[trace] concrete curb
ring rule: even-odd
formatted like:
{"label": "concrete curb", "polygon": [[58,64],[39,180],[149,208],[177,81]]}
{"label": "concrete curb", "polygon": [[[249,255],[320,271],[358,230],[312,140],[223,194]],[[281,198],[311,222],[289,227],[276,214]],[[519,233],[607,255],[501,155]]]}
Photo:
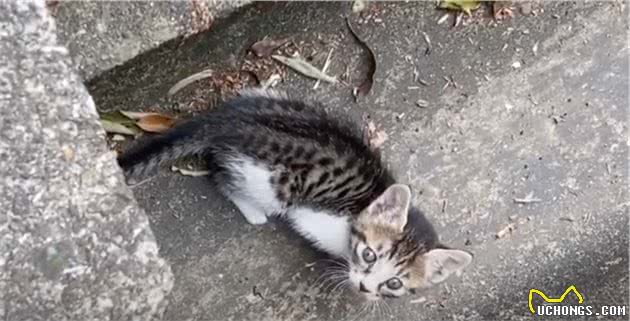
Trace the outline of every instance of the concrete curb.
{"label": "concrete curb", "polygon": [[48,1],[48,8],[55,17],[58,25],[57,32],[61,42],[68,48],[81,77],[86,80],[90,79],[102,72],[121,64],[140,54],[156,47],[170,40],[191,35],[209,29],[215,19],[229,14],[235,9],[250,2],[249,0],[192,0],[188,1],[159,1],[155,2],[143,1],[117,2],[95,1]]}
{"label": "concrete curb", "polygon": [[78,76],[74,73],[67,49],[57,43],[54,21],[46,11],[44,1],[0,1],[0,76],[0,209],[0,305],[0,320],[159,320],[166,305],[165,298],[173,286],[173,278],[168,264],[158,256],[158,249],[146,215],[137,205],[118,168],[113,155],[107,148],[93,101]]}

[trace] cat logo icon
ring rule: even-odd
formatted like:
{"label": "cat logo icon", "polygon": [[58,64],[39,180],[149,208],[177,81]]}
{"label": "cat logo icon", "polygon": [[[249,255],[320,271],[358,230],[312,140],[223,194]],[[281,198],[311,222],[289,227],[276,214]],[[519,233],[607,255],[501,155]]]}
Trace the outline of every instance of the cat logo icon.
{"label": "cat logo icon", "polygon": [[545,302],[550,303],[562,303],[567,295],[572,292],[576,295],[579,304],[582,304],[584,300],[582,294],[576,289],[575,285],[570,285],[559,298],[549,298],[546,294],[541,291],[537,289],[530,289],[528,297],[528,305],[530,310],[532,314],[537,314],[532,304],[533,294],[535,293],[539,295]]}

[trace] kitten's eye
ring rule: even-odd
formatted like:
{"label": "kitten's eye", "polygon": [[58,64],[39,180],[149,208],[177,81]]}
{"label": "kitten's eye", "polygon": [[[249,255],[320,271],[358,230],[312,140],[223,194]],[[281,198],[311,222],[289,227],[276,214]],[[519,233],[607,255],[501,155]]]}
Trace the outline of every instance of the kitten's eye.
{"label": "kitten's eye", "polygon": [[401,288],[402,286],[402,282],[397,278],[396,277],[389,279],[386,283],[387,287],[393,290],[396,290]]}
{"label": "kitten's eye", "polygon": [[376,254],[369,248],[365,248],[362,253],[362,257],[365,262],[367,263],[371,263],[375,261],[376,259]]}

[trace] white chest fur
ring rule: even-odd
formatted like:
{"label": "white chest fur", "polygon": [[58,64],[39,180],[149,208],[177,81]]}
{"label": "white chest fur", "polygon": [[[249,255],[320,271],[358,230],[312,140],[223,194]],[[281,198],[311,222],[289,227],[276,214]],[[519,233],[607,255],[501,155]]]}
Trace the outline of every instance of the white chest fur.
{"label": "white chest fur", "polygon": [[287,217],[295,230],[307,239],[313,242],[316,247],[332,255],[340,257],[347,257],[349,253],[350,231],[350,225],[348,217],[335,216],[325,212],[318,211],[308,208],[299,208],[290,210]]}
{"label": "white chest fur", "polygon": [[267,222],[267,216],[277,214],[285,214],[294,229],[303,237],[312,242],[319,249],[331,255],[345,258],[349,253],[350,226],[349,217],[342,217],[304,207],[286,209],[276,197],[274,190],[270,183],[271,172],[263,165],[258,163],[247,157],[235,157],[229,167],[236,179],[233,183],[237,189],[227,195],[251,224],[263,224]]}

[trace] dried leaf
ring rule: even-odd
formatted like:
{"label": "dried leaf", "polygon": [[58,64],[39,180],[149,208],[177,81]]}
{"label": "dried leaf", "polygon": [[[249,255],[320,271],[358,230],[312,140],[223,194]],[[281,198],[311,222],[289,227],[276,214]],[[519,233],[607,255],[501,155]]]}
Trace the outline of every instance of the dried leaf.
{"label": "dried leaf", "polygon": [[136,125],[146,132],[161,133],[171,128],[175,121],[175,120],[167,116],[156,114],[152,115],[149,115],[141,118],[137,121]]}
{"label": "dried leaf", "polygon": [[360,38],[357,34],[352,27],[350,22],[348,18],[346,18],[346,23],[348,28],[350,32],[354,38],[363,48],[367,52],[368,56],[368,71],[365,79],[359,86],[354,88],[353,93],[355,100],[358,98],[359,94],[365,96],[369,93],[373,85],[373,78],[376,71],[376,58],[373,52],[367,44],[367,43]]}
{"label": "dried leaf", "polygon": [[111,112],[108,112],[99,114],[100,119],[119,124],[126,126],[130,126],[135,124],[135,121],[120,111],[115,111]]}
{"label": "dried leaf", "polygon": [[367,0],[354,0],[353,2],[352,9],[353,13],[357,13],[361,12],[365,10],[367,6]]}
{"label": "dried leaf", "polygon": [[306,76],[310,78],[317,79],[331,83],[336,83],[337,81],[336,77],[329,76],[299,57],[287,57],[276,55],[272,55],[272,58]]}
{"label": "dried leaf", "polygon": [[375,151],[379,149],[384,143],[387,140],[388,136],[383,130],[377,128],[374,122],[368,118],[364,116],[363,121],[364,121],[363,128],[363,133],[364,141],[370,148],[370,149]]}
{"label": "dried leaf", "polygon": [[134,127],[128,127],[122,124],[103,119],[99,119],[102,126],[107,133],[119,134],[128,135],[135,135],[139,132],[136,130],[134,130]]}
{"label": "dried leaf", "polygon": [[212,77],[213,75],[213,70],[207,69],[200,72],[196,73],[181,80],[168,90],[167,94],[169,98],[174,95],[183,88],[199,80]]}
{"label": "dried leaf", "polygon": [[250,78],[252,81],[253,79],[253,84],[250,80],[250,86],[256,86],[261,84],[260,80],[257,74],[254,72],[250,70],[240,70],[239,73],[239,78],[241,78],[240,75],[243,74]]}
{"label": "dried leaf", "polygon": [[272,74],[269,78],[265,80],[261,83],[261,87],[264,89],[266,89],[274,87],[282,80],[282,77],[278,74]]}
{"label": "dried leaf", "polygon": [[250,49],[256,56],[261,57],[267,57],[271,55],[273,51],[280,47],[289,42],[290,38],[283,38],[275,40],[267,37],[253,44]]}
{"label": "dried leaf", "polygon": [[514,17],[513,16],[513,12],[510,6],[511,6],[511,2],[509,1],[493,1],[492,4],[493,12],[493,16],[495,20],[501,20]]}
{"label": "dried leaf", "polygon": [[462,11],[463,12],[470,16],[472,10],[477,10],[480,6],[480,0],[442,0],[439,5],[439,8],[445,9]]}
{"label": "dried leaf", "polygon": [[211,173],[208,171],[201,171],[189,170],[181,168],[175,166],[171,166],[171,171],[176,172],[178,172],[183,175],[188,176],[194,177],[205,176],[209,175]]}
{"label": "dried leaf", "polygon": [[58,11],[61,1],[57,0],[46,0],[45,3],[45,4],[51,15],[51,16],[55,17]]}

